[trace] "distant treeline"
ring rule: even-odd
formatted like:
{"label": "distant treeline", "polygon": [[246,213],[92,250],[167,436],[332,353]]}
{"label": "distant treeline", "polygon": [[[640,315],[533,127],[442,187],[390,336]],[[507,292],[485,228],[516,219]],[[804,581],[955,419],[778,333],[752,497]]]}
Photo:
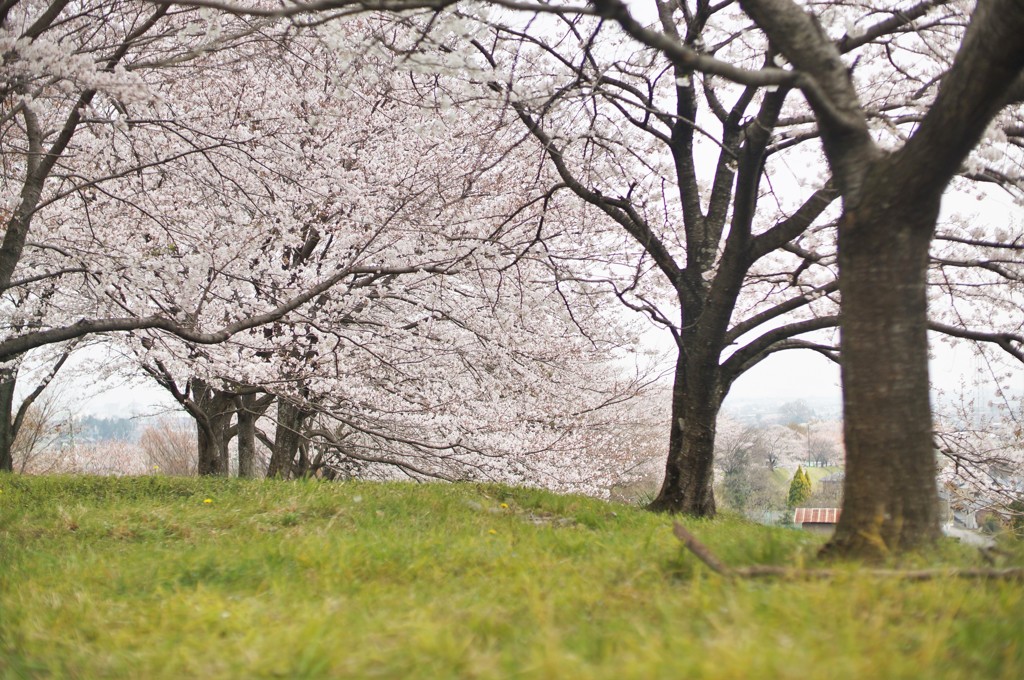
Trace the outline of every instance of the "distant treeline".
{"label": "distant treeline", "polygon": [[133,418],[121,417],[107,417],[87,416],[75,419],[72,432],[67,435],[89,441],[123,441],[132,442],[137,441],[139,434],[139,421]]}

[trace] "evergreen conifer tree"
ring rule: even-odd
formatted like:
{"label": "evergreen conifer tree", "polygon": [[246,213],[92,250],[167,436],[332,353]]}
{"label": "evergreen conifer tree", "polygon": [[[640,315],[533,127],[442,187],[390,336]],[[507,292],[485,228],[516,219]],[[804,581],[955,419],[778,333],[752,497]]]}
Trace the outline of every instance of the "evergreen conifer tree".
{"label": "evergreen conifer tree", "polygon": [[811,484],[809,476],[802,468],[802,466],[799,466],[793,477],[790,485],[787,504],[790,509],[794,508],[809,498],[811,494]]}

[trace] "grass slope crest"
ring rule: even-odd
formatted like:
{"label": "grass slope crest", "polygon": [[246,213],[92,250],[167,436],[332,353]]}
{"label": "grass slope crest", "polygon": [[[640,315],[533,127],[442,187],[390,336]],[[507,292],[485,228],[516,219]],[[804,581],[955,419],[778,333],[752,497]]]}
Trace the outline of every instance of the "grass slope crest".
{"label": "grass slope crest", "polygon": [[[1019,583],[936,579],[918,583],[867,576],[852,565],[826,580],[731,581],[713,573],[672,536],[672,519],[621,504],[498,485],[285,482],[212,479],[0,476],[0,678],[237,678],[241,677],[604,678],[1019,678],[1024,661],[1024,588]],[[684,522],[727,565],[809,566],[823,537],[728,518]],[[917,557],[921,567],[974,564],[978,553],[949,543],[940,552]],[[1024,563],[1019,546],[1008,546],[1007,563]]]}

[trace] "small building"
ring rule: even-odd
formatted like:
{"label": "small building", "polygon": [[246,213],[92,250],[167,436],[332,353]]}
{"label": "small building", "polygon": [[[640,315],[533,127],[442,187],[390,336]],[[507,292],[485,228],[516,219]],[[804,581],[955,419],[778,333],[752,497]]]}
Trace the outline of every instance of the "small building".
{"label": "small building", "polygon": [[838,521],[841,514],[841,508],[797,508],[794,513],[793,523],[794,525],[806,530],[824,533],[831,533],[834,529]]}
{"label": "small building", "polygon": [[838,502],[842,500],[843,489],[845,478],[845,473],[841,469],[840,471],[832,473],[819,480],[819,493],[824,496],[836,499]]}

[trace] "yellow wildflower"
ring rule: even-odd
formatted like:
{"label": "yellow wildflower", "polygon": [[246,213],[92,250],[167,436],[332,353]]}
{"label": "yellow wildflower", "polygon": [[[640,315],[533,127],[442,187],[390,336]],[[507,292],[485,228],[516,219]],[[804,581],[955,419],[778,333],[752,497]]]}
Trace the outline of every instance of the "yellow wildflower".
{"label": "yellow wildflower", "polygon": [[202,502],[205,504],[212,504],[212,499],[208,498],[207,498]]}

